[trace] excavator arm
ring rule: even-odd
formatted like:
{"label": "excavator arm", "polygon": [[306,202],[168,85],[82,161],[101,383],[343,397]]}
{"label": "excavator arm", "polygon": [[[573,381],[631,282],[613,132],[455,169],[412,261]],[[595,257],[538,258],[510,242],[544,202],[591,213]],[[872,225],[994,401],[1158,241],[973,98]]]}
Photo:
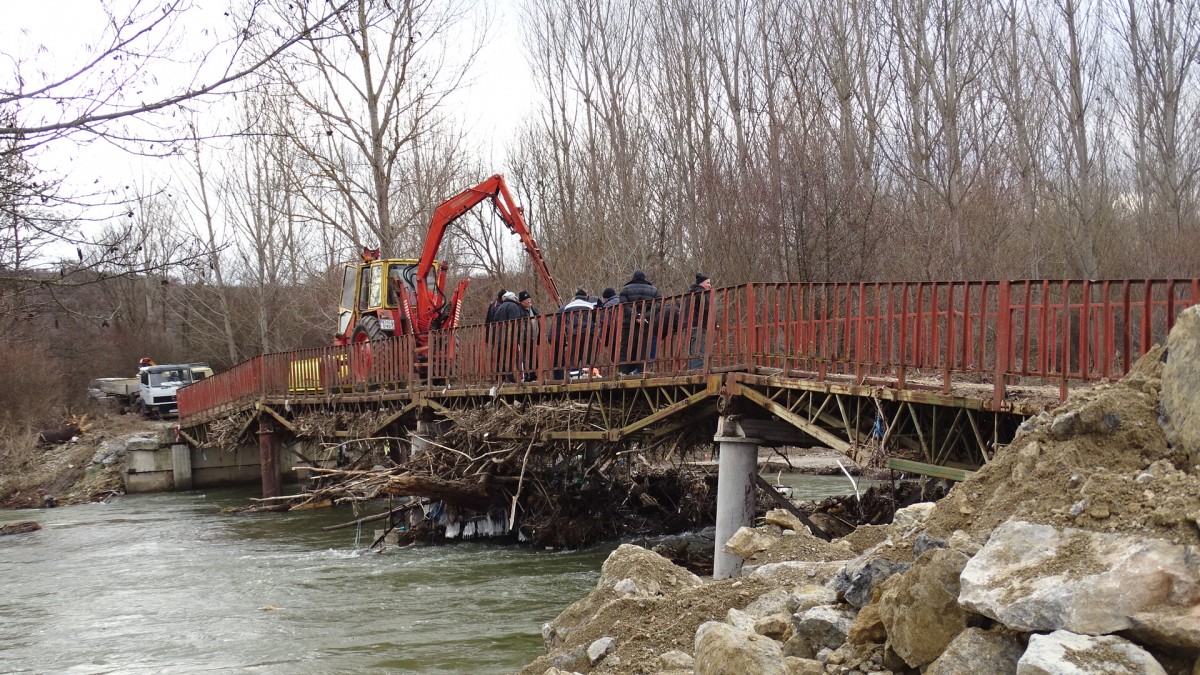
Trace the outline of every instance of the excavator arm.
{"label": "excavator arm", "polygon": [[[473,188],[468,189],[443,202],[435,209],[426,241],[417,268],[417,280],[419,285],[424,285],[449,226],[473,207],[487,199],[491,199],[497,212],[509,230],[519,236],[543,284],[556,305],[561,305],[561,298],[540,249],[532,237],[523,216],[522,208],[517,205],[502,176],[497,173]],[[428,293],[423,291],[421,295],[428,297]]]}

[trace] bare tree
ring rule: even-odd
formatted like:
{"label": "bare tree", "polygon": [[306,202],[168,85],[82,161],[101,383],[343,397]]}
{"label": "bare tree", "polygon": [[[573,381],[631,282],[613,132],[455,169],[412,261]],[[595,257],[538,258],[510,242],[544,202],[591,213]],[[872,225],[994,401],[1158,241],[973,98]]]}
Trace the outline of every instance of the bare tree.
{"label": "bare tree", "polygon": [[[433,157],[424,156],[415,149],[448,123],[439,110],[449,95],[463,83],[463,76],[478,52],[483,32],[472,34],[466,25],[470,15],[454,0],[403,0],[394,4],[352,0],[328,23],[307,32],[301,49],[275,61],[271,75],[287,86],[288,95],[304,109],[292,136],[311,170],[300,193],[309,209],[357,247],[377,242],[386,257],[404,250],[413,242],[411,228],[418,214],[397,217],[394,201],[399,191],[414,195],[445,194],[447,168],[462,165],[454,153]],[[304,5],[275,1],[272,6],[277,16],[294,30],[312,24],[315,18]]]}

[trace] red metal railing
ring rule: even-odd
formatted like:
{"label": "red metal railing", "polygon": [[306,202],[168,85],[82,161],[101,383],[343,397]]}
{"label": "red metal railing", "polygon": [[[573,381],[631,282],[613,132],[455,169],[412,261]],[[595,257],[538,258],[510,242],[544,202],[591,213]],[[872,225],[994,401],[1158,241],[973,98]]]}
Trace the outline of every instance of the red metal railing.
{"label": "red metal railing", "polygon": [[371,343],[261,355],[179,392],[180,422],[237,409],[264,397],[329,398],[355,393],[434,387],[487,387],[527,381],[533,385],[630,377],[695,375],[738,370],[823,380],[832,378],[904,388],[919,384],[948,390],[955,377],[991,383],[993,405],[999,407],[1009,384],[1056,384],[1063,399],[1070,383],[1119,377],[1155,343],[1163,343],[1180,310],[1200,302],[1200,279],[1104,281],[1056,280],[893,283],[757,283],[584,312],[570,312],[432,333],[422,348],[409,335]]}

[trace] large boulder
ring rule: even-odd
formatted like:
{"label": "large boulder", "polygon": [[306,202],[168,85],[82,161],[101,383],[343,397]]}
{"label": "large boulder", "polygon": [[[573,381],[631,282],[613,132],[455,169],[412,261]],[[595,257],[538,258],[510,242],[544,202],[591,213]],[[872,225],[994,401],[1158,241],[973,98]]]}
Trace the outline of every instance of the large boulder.
{"label": "large boulder", "polygon": [[1136,645],[1116,636],[1096,636],[1082,635],[1060,630],[1047,635],[1032,634],[1024,655],[1019,659],[1016,675],[1094,675],[1101,672],[1107,675],[1166,675],[1164,668],[1147,652]]}
{"label": "large boulder", "polygon": [[958,634],[949,644],[938,658],[932,662],[924,672],[924,675],[974,675],[978,673],[990,673],[994,675],[1014,675],[1017,671],[1018,662],[1025,650],[1018,636],[999,630],[986,631],[980,628],[971,627]]}
{"label": "large boulder", "polygon": [[839,574],[845,563],[839,561],[831,562],[787,561],[754,566],[745,566],[742,571],[752,578],[764,580],[774,584],[783,585],[804,585],[825,584]]}
{"label": "large boulder", "polygon": [[759,530],[748,527],[740,527],[724,545],[724,550],[745,559],[749,559],[755,554],[770,547],[777,538]]}
{"label": "large boulder", "polygon": [[793,625],[793,633],[786,643],[784,648],[787,655],[811,659],[823,648],[834,649],[845,643],[854,620],[854,614],[849,610],[830,605],[824,605],[811,608],[795,615]]}
{"label": "large boulder", "polygon": [[776,641],[749,631],[743,631],[721,622],[710,621],[703,624],[697,629],[695,640],[695,675],[725,675],[735,673],[757,673],[763,675],[788,675],[788,670],[781,647]]}
{"label": "large boulder", "polygon": [[879,603],[879,614],[888,636],[888,644],[913,668],[930,663],[940,656],[950,642],[971,623],[972,617],[959,606],[959,577],[968,560],[961,552],[949,549],[934,549],[917,559],[909,570],[882,582]]}
{"label": "large boulder", "polygon": [[1193,548],[1137,535],[1106,534],[1012,520],[996,528],[988,542],[962,571],[960,604],[1020,631],[1050,631],[1063,629],[1078,633],[1098,635],[1132,628],[1132,615],[1169,605],[1190,606],[1200,602],[1200,553]]}
{"label": "large boulder", "polygon": [[908,563],[888,559],[882,555],[887,549],[886,542],[870,549],[845,565],[833,580],[832,587],[850,604],[857,608],[863,607],[871,602],[875,588],[888,578],[909,568]]}
{"label": "large boulder", "polygon": [[1193,467],[1200,466],[1200,307],[1192,307],[1180,313],[1167,341],[1167,358],[1162,370],[1161,389],[1162,426],[1169,442],[1187,452]]}

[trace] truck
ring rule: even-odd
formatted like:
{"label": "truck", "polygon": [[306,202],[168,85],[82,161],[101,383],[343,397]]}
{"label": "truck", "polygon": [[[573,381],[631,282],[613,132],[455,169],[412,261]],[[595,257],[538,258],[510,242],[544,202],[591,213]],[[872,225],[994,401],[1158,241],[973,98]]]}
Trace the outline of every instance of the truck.
{"label": "truck", "polygon": [[99,378],[93,381],[90,388],[93,396],[98,399],[111,401],[117,404],[121,412],[137,411],[147,417],[163,417],[177,414],[177,389],[212,376],[213,371],[205,362],[179,364],[149,365],[140,366],[137,377],[127,378]]}

